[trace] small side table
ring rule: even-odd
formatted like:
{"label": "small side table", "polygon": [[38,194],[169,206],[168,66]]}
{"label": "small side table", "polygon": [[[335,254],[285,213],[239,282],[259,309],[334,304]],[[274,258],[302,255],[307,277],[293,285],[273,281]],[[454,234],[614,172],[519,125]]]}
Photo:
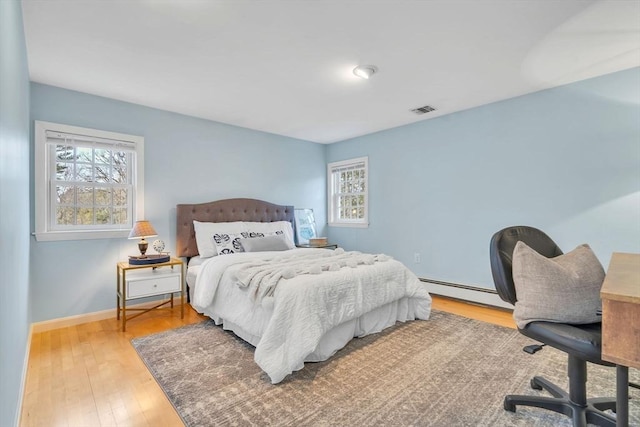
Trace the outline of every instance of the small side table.
{"label": "small side table", "polygon": [[[173,309],[174,301],[174,293],[180,293],[181,313],[181,318],[184,318],[185,272],[184,262],[180,259],[171,257],[168,262],[142,265],[132,265],[125,261],[117,263],[117,320],[122,319],[122,331],[126,332],[126,321],[167,304]],[[127,308],[127,301],[147,297],[162,295],[170,294],[170,299],[149,308]],[[127,311],[140,311],[137,314],[127,317]],[[179,272],[175,270],[174,266],[180,266]]]}
{"label": "small side table", "polygon": [[327,243],[328,244],[320,245],[300,244],[296,245],[297,248],[318,248],[333,249],[337,249],[339,245],[335,244],[331,244]]}

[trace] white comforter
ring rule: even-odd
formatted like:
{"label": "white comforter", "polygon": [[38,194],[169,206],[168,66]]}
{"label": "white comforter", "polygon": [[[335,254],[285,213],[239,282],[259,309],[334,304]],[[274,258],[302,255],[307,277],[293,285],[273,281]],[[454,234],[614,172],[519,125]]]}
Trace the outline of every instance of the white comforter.
{"label": "white comforter", "polygon": [[401,263],[388,257],[379,256],[374,261],[360,264],[332,262],[329,267],[318,272],[316,267],[309,267],[304,274],[281,274],[276,286],[270,281],[270,291],[261,298],[256,298],[255,290],[243,283],[239,283],[239,278],[248,277],[242,273],[268,259],[277,262],[290,261],[298,266],[304,257],[320,259],[331,255],[332,251],[321,249],[295,249],[287,252],[271,252],[243,253],[213,257],[203,263],[197,278],[192,304],[196,310],[203,312],[216,298],[241,292],[262,310],[269,312],[266,324],[256,325],[251,323],[250,314],[242,311],[226,310],[223,318],[246,329],[250,333],[261,337],[256,346],[255,361],[269,376],[274,384],[280,382],[289,374],[302,368],[306,357],[314,351],[325,333],[338,325],[360,316],[386,304],[408,297],[415,300],[415,319],[427,319],[430,313],[431,299],[425,287],[414,274]]}

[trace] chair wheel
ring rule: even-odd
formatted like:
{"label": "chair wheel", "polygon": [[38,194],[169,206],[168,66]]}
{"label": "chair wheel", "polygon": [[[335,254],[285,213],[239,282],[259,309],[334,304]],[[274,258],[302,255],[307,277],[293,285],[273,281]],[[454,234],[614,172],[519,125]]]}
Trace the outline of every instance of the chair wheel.
{"label": "chair wheel", "polygon": [[541,390],[544,388],[536,382],[535,379],[536,378],[534,378],[530,380],[530,386],[532,389]]}
{"label": "chair wheel", "polygon": [[512,412],[516,412],[516,405],[508,401],[509,400],[505,398],[503,405],[504,409],[507,411]]}

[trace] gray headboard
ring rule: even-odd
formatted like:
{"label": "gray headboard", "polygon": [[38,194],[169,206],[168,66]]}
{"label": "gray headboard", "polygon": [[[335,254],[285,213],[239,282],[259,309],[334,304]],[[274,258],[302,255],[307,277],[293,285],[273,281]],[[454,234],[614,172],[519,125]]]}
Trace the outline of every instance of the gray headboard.
{"label": "gray headboard", "polygon": [[235,198],[197,204],[178,204],[176,211],[177,218],[176,239],[177,256],[189,258],[198,255],[193,220],[204,222],[230,222],[237,221],[260,222],[290,221],[295,234],[294,207],[278,205],[264,201],[244,198]]}

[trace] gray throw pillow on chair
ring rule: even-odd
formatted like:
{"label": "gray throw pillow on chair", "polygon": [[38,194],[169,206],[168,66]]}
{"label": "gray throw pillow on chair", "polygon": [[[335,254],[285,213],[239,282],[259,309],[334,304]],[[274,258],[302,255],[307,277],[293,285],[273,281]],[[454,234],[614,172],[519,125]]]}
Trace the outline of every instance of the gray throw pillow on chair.
{"label": "gray throw pillow on chair", "polygon": [[559,323],[580,324],[599,322],[601,318],[597,313],[601,308],[600,290],[605,276],[603,267],[589,246],[585,243],[570,252],[554,258],[548,258],[538,253],[521,241],[516,244],[513,254],[513,277],[517,299],[513,316],[519,328],[523,328],[532,321],[546,321]]}

